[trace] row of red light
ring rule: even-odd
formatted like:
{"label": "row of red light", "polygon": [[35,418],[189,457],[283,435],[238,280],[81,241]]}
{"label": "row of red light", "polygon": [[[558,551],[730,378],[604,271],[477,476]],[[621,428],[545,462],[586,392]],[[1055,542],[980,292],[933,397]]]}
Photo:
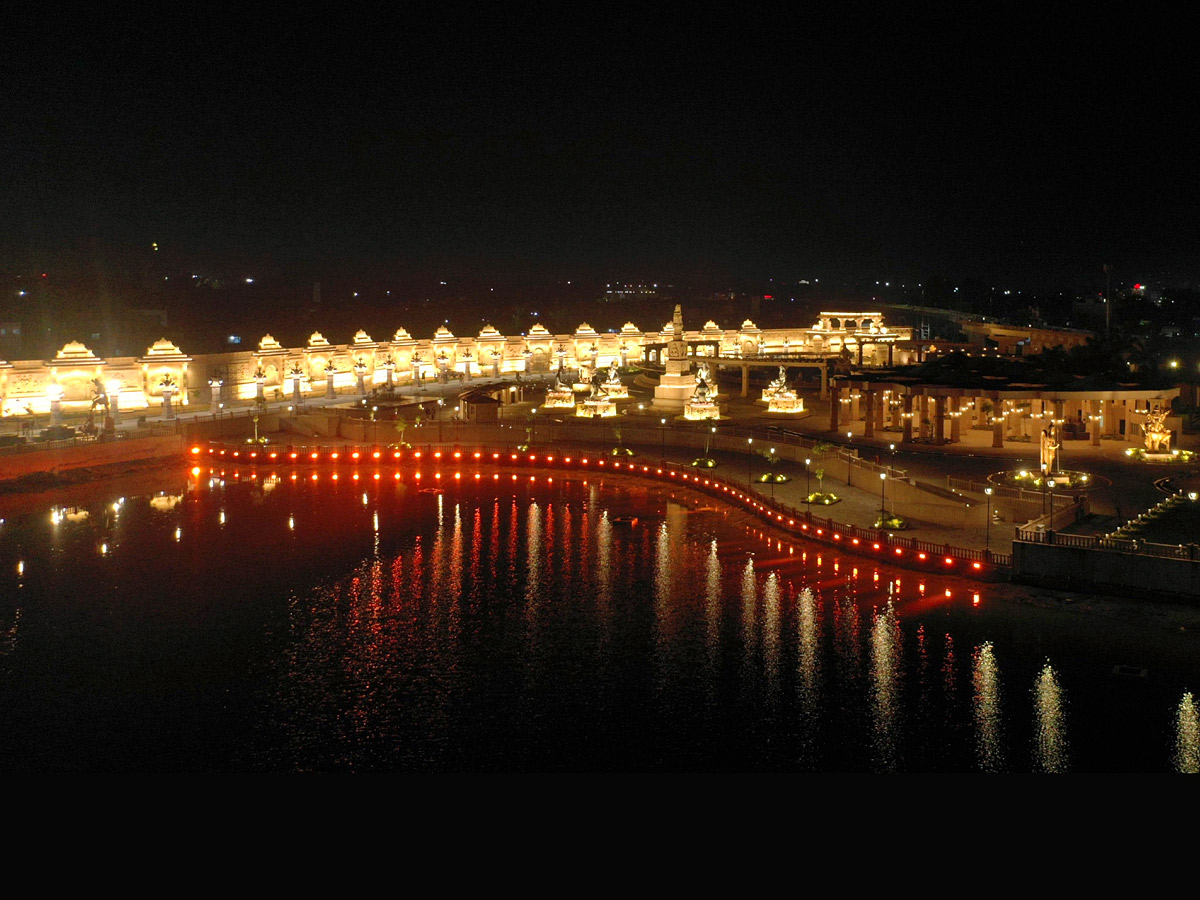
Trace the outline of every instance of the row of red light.
{"label": "row of red light", "polygon": [[[610,468],[638,474],[679,477],[693,487],[705,487],[741,501],[775,524],[796,528],[797,522],[771,510],[748,495],[707,478],[657,467],[614,461]],[[227,456],[254,461],[322,461],[321,452],[275,451],[266,452],[250,451],[242,455],[242,451],[208,447],[208,453],[214,456]],[[523,454],[473,451],[469,457],[481,462],[503,463],[524,461]],[[831,530],[827,536],[824,528],[810,528],[810,524],[801,522],[798,528],[809,537],[838,543],[845,547],[841,533]],[[930,561],[931,555],[921,550],[906,556],[903,548],[892,547],[899,563]],[[455,450],[447,454],[438,449],[430,454],[437,461],[447,456],[459,461],[465,456],[461,450]],[[967,575],[983,575],[983,566],[979,561],[972,561]],[[329,451],[324,458],[337,463],[342,455],[339,451]],[[849,539],[849,546],[865,550],[864,544],[856,536]],[[379,461],[385,457],[384,451],[372,450],[367,458]],[[364,457],[363,451],[355,450],[345,455],[355,462]],[[887,552],[879,541],[869,541],[872,552]],[[951,556],[943,556],[943,565],[952,566],[958,561]],[[391,458],[397,461],[403,458],[403,451],[390,451]],[[546,455],[539,458],[545,463],[555,463],[556,456]],[[608,461],[598,458],[594,464],[599,467],[610,467]],[[577,459],[579,465],[586,466],[592,463],[587,456]],[[191,450],[192,456],[201,456],[202,448],[194,445]],[[527,462],[538,463],[538,454],[528,454]],[[412,459],[423,459],[423,451],[412,451]],[[561,458],[562,464],[571,464],[574,460],[569,456]],[[442,478],[439,472],[434,478]]]}

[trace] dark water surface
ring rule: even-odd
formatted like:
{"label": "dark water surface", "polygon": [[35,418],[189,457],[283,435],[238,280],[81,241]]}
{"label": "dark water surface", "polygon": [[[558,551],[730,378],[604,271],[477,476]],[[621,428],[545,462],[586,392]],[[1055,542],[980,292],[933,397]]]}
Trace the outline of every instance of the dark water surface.
{"label": "dark water surface", "polygon": [[[210,474],[155,475],[155,490],[121,498],[122,482],[98,485],[56,510],[33,503],[0,526],[0,765],[4,770],[673,771],[1170,771],[1196,762],[1195,709],[1182,698],[1198,684],[1200,642],[1185,634],[1004,600],[1014,589],[890,568],[820,548],[770,539],[752,518],[697,494],[616,476],[593,480],[486,471],[442,478],[302,471],[273,478]],[[1147,669],[1146,675],[1113,675],[1115,664]]]}

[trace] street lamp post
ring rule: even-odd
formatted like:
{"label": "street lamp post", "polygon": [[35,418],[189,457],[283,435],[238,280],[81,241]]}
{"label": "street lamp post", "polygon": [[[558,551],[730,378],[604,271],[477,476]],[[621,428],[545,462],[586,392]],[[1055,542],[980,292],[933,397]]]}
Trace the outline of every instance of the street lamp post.
{"label": "street lamp post", "polygon": [[774,502],[775,496],[775,487],[776,479],[774,471],[775,457],[774,455],[776,451],[774,447],[770,448],[771,460],[770,470],[771,486],[771,494],[772,502]]}
{"label": "street lamp post", "polygon": [[849,487],[851,484],[852,457],[850,451],[850,444],[852,437],[852,433],[847,430],[847,463],[848,467],[847,478],[847,483]]}
{"label": "street lamp post", "polygon": [[661,464],[665,466],[665,433],[666,419],[664,416],[660,421],[661,451]]}
{"label": "street lamp post", "polygon": [[806,494],[805,499],[807,504],[808,499],[811,495],[810,482],[810,468],[811,458],[805,458],[806,478]]}
{"label": "street lamp post", "polygon": [[1049,490],[1049,501],[1050,531],[1053,532],[1054,526],[1054,514],[1055,512],[1053,504],[1053,493],[1056,486],[1056,481],[1054,478],[1050,478],[1045,481]]}
{"label": "street lamp post", "polygon": [[752,452],[753,438],[747,438],[748,446],[747,469],[748,490],[752,479]]}
{"label": "street lamp post", "polygon": [[886,493],[885,495],[887,472],[880,472],[879,474],[881,485],[881,524],[885,522],[886,518]]}
{"label": "street lamp post", "polygon": [[987,513],[985,531],[985,546],[987,555],[990,559],[990,526],[992,517],[991,514],[991,500],[993,493],[993,487],[986,487],[984,492],[987,499]]}

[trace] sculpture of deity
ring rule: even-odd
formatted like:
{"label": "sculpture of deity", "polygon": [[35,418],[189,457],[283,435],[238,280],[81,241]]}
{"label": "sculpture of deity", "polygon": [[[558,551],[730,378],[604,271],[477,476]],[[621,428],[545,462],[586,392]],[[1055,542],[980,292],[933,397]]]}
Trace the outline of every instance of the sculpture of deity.
{"label": "sculpture of deity", "polygon": [[1044,474],[1053,474],[1058,472],[1059,454],[1061,443],[1056,425],[1052,423],[1042,431],[1040,442],[1040,463]]}
{"label": "sculpture of deity", "polygon": [[571,392],[571,385],[568,381],[561,361],[559,368],[556,374],[555,384],[553,389],[560,392],[564,391]]}
{"label": "sculpture of deity", "polygon": [[590,378],[590,390],[589,399],[603,399],[607,397],[607,392],[604,387],[602,377],[598,371]]}

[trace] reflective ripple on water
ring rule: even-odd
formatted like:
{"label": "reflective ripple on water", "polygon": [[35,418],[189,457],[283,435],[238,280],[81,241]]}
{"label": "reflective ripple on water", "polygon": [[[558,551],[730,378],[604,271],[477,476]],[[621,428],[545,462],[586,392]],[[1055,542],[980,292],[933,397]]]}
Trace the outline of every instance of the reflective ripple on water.
{"label": "reflective ripple on water", "polygon": [[[1129,769],[1197,771],[1196,711],[1182,684],[1113,684],[1102,660],[1093,676],[1081,662],[1095,651],[1046,637],[1040,623],[992,614],[978,587],[950,578],[926,577],[768,536],[750,519],[691,494],[628,481],[464,476],[430,491],[431,480],[339,477],[223,478],[203,474],[175,492],[55,511],[0,529],[5,604],[0,610],[1,757],[15,769],[503,770],[1042,771]],[[1104,743],[1120,722],[1139,735],[1140,756]]]}

